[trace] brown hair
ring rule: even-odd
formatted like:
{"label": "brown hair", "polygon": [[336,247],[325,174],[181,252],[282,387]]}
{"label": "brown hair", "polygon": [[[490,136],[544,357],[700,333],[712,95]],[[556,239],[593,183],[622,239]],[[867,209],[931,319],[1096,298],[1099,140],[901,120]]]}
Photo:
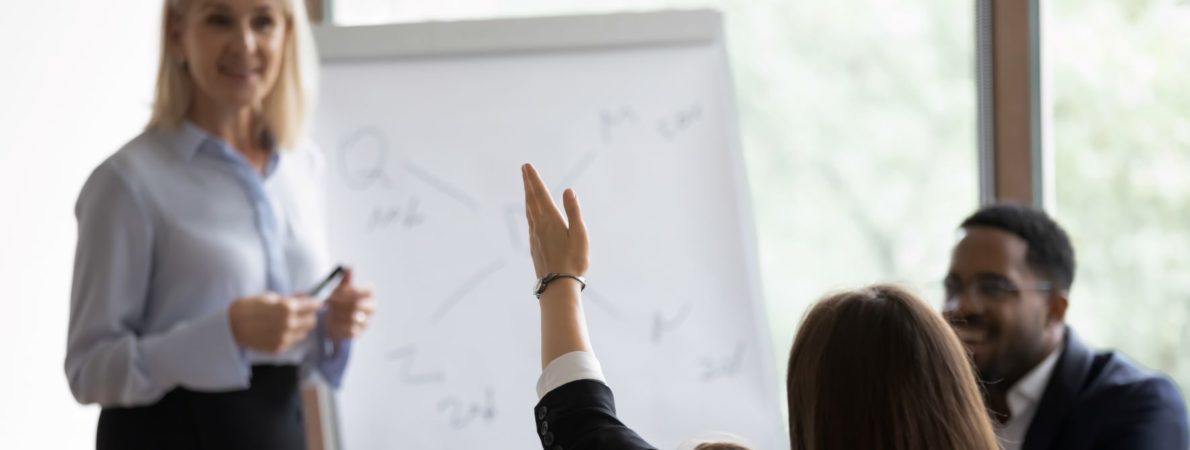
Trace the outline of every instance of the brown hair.
{"label": "brown hair", "polygon": [[805,316],[794,342],[789,361],[787,383],[791,450],[934,450],[995,450],[999,448],[970,361],[957,338],[942,317],[910,292],[896,286],[880,285],[829,295],[817,303]]}
{"label": "brown hair", "polygon": [[697,445],[693,450],[751,450],[742,444],[727,442],[708,442]]}

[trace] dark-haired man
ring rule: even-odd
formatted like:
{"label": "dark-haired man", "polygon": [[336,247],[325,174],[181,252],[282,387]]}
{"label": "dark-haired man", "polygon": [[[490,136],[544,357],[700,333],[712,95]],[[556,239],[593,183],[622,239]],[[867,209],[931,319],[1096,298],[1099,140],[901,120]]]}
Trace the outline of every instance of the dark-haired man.
{"label": "dark-haired man", "polygon": [[1074,250],[1065,231],[1041,210],[1010,205],[984,207],[962,223],[960,240],[954,249],[946,282],[944,313],[973,357],[986,391],[986,400],[1004,450],[1185,450],[1190,447],[1185,406],[1178,388],[1166,377],[1139,367],[1116,352],[1094,352],[1083,344],[1064,322],[1075,270]]}

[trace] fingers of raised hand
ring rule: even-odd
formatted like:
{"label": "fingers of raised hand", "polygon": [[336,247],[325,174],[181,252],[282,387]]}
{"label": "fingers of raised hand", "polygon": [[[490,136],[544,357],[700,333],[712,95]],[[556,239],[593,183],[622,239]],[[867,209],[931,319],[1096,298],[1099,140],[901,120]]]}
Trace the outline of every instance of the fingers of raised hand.
{"label": "fingers of raised hand", "polygon": [[586,227],[582,217],[581,208],[577,199],[577,195],[573,189],[566,189],[563,195],[563,201],[569,225],[569,231],[571,236],[575,236],[585,242],[586,238]]}
{"label": "fingers of raised hand", "polygon": [[529,178],[529,163],[522,165],[522,180],[525,199],[525,210],[526,218],[531,234],[535,228],[535,218],[538,214],[538,208],[535,200],[536,198],[533,189],[533,185]]}
{"label": "fingers of raised hand", "polygon": [[526,164],[525,169],[528,185],[532,190],[532,199],[535,215],[533,220],[538,227],[544,225],[546,221],[552,224],[560,224],[565,227],[564,219],[560,211],[552,198],[548,188],[534,167],[530,164]]}

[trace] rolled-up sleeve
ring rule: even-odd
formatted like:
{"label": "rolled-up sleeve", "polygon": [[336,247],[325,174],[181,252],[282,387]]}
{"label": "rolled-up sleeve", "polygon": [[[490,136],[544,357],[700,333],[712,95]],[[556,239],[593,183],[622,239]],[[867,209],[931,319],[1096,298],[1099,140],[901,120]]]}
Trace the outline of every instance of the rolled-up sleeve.
{"label": "rolled-up sleeve", "polygon": [[142,321],[149,298],[153,262],[154,222],[137,193],[110,164],[104,163],[92,174],[82,190],[75,211],[78,222],[78,238],[75,258],[65,370],[74,397],[81,403],[97,403],[104,406],[135,406],[153,403],[173,388],[180,387],[211,391],[242,389],[249,385],[249,368],[241,349],[235,344],[226,311],[180,322],[165,332],[149,335],[142,334]]}

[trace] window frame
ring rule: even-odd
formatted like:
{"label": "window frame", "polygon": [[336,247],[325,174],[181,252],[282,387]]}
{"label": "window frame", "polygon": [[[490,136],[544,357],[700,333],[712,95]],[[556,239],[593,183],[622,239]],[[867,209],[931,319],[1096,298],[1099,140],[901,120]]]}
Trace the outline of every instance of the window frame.
{"label": "window frame", "polygon": [[1048,72],[1043,64],[1042,25],[1045,11],[1043,0],[976,0],[976,60],[977,68],[979,151],[980,205],[1008,202],[1050,209],[1054,206],[1053,156],[1048,144]]}

